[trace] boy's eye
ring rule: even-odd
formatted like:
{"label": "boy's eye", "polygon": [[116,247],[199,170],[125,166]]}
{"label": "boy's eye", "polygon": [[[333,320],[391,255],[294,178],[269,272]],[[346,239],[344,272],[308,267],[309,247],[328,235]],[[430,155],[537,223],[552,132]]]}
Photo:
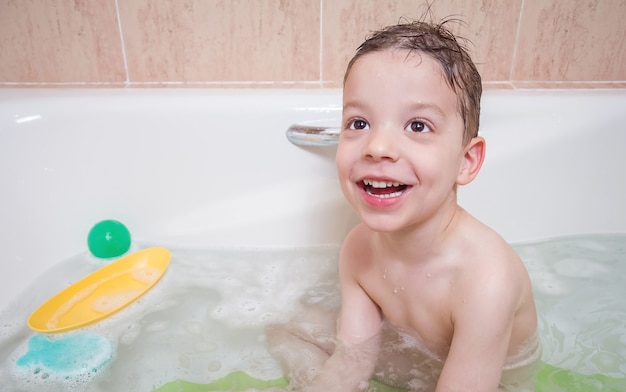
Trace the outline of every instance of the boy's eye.
{"label": "boy's eye", "polygon": [[355,119],[349,123],[349,129],[353,129],[358,130],[367,129],[369,126],[367,122],[361,119]]}
{"label": "boy's eye", "polygon": [[406,130],[409,131],[416,133],[421,133],[430,132],[430,129],[428,125],[421,121],[412,121],[412,122],[408,124]]}

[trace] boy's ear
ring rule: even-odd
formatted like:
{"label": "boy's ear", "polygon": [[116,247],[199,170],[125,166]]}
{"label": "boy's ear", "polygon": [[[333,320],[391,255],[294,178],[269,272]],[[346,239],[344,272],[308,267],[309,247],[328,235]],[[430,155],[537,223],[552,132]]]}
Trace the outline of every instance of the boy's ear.
{"label": "boy's ear", "polygon": [[459,185],[465,185],[471,182],[477,175],[483,163],[485,156],[486,144],[484,138],[477,136],[472,139],[466,146],[460,169],[456,183]]}

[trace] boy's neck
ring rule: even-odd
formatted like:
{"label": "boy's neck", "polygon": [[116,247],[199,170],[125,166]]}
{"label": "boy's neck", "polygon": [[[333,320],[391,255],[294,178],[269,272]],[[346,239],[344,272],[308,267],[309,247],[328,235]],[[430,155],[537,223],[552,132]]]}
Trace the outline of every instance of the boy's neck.
{"label": "boy's neck", "polygon": [[440,253],[444,249],[446,240],[454,234],[460,222],[466,213],[461,207],[454,203],[454,207],[446,210],[430,219],[426,222],[417,226],[410,227],[400,231],[388,232],[377,232],[376,236],[382,251],[389,255],[393,255],[394,259],[405,262],[412,263],[428,260]]}

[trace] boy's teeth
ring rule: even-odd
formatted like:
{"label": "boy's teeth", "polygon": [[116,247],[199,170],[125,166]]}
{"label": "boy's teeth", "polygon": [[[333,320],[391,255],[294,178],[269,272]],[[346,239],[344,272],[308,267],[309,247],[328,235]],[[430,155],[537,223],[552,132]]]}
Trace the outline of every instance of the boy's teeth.
{"label": "boy's teeth", "polygon": [[401,185],[401,183],[397,182],[393,182],[377,181],[366,179],[365,181],[364,179],[364,184],[370,186],[374,188],[382,188],[393,187],[391,186],[397,187]]}
{"label": "boy's teeth", "polygon": [[400,196],[402,193],[402,191],[397,191],[392,193],[386,194],[375,194],[369,191],[367,191],[368,194],[375,197],[383,199],[386,198],[391,198]]}
{"label": "boy's teeth", "polygon": [[364,189],[369,195],[374,196],[380,198],[388,198],[399,197],[406,189],[408,186],[399,182],[391,181],[379,181],[368,179],[363,180]]}

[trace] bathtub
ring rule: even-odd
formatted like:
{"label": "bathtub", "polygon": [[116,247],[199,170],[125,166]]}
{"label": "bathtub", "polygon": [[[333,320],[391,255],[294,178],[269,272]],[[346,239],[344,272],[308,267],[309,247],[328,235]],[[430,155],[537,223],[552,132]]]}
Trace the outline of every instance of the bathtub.
{"label": "bathtub", "polygon": [[[1,89],[0,94],[0,182],[2,186],[0,233],[3,254],[0,277],[0,309],[30,281],[58,261],[85,249],[88,230],[99,220],[112,218],[125,222],[133,238],[189,246],[221,245],[282,246],[339,243],[355,221],[336,184],[333,158],[335,147],[299,147],[289,143],[284,133],[291,124],[315,122],[338,123],[341,113],[341,90],[312,90],[82,89],[73,90]],[[488,150],[484,167],[475,181],[459,190],[459,203],[513,243],[579,233],[626,232],[626,153],[626,90],[573,90],[569,91],[486,91],[482,102],[481,133],[487,140]]]}
{"label": "bathtub", "polygon": [[[2,254],[0,278],[0,310],[23,294],[28,285],[58,262],[87,249],[87,234],[95,223],[104,219],[118,219],[128,227],[134,241],[144,241],[168,247],[293,247],[340,243],[356,220],[342,196],[336,180],[333,146],[295,146],[284,135],[291,124],[338,124],[341,114],[341,90],[256,89],[252,90],[173,89],[0,89],[0,181],[2,192],[0,207],[0,239]],[[626,90],[556,90],[552,91],[487,91],[483,97],[480,133],[487,139],[487,158],[476,181],[459,189],[459,203],[513,244],[576,234],[626,233],[626,153]]]}
{"label": "bathtub", "polygon": [[[2,188],[0,231],[2,258],[0,278],[0,309],[16,296],[27,283],[60,260],[84,250],[89,229],[99,220],[112,218],[125,222],[133,238],[191,246],[218,245],[281,246],[339,243],[355,221],[337,187],[333,159],[335,147],[297,147],[287,140],[284,133],[291,124],[314,122],[338,123],[341,107],[341,90],[85,89],[1,89],[0,94],[0,181]],[[567,91],[486,91],[482,103],[481,134],[487,139],[488,151],[484,167],[475,181],[459,190],[460,205],[501,233],[507,241],[516,242],[580,233],[626,232],[626,153],[626,90],[571,90]]]}

